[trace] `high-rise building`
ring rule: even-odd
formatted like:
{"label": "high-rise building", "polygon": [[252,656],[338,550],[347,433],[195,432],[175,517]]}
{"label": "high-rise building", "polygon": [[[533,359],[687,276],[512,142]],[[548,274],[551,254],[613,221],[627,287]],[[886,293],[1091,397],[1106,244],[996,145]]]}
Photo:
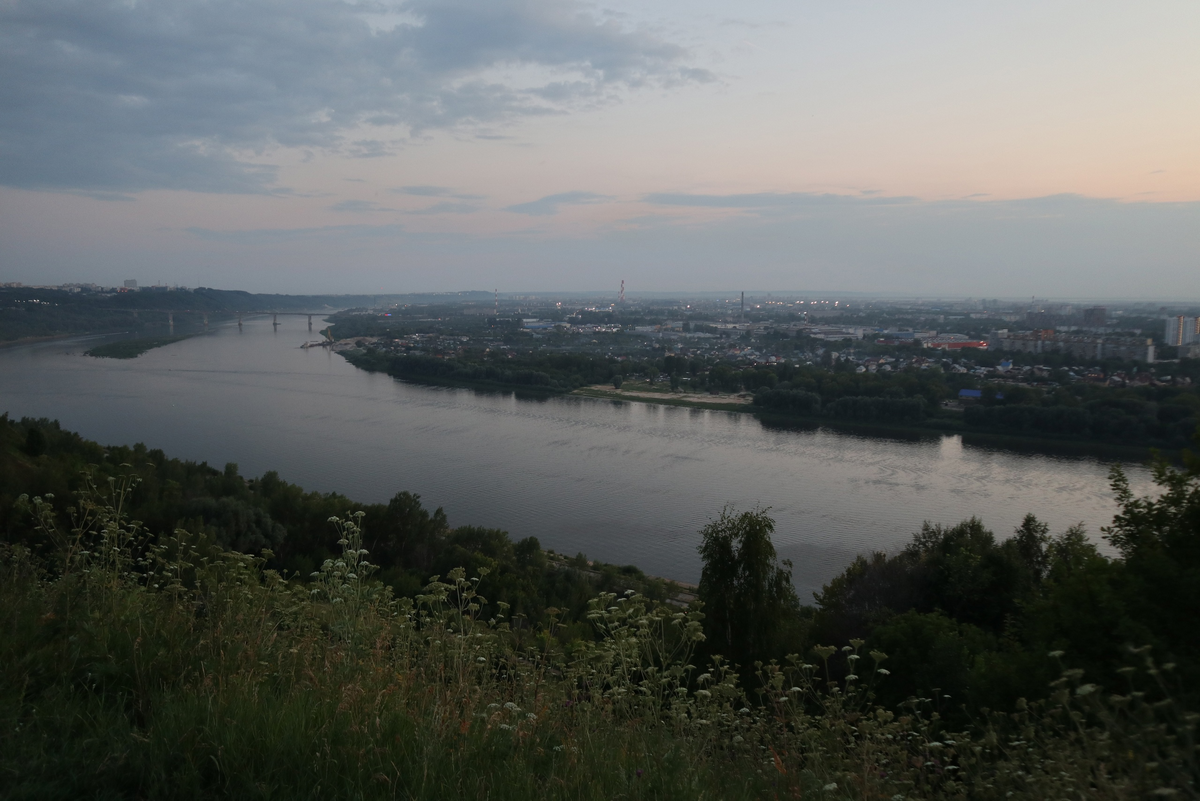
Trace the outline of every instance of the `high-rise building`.
{"label": "high-rise building", "polygon": [[1166,345],[1173,346],[1185,346],[1200,342],[1200,317],[1189,317],[1180,315],[1175,317],[1169,317],[1166,321],[1164,339]]}
{"label": "high-rise building", "polygon": [[130,289],[138,289],[138,284],[136,279],[126,279],[123,284],[125,288]]}
{"label": "high-rise building", "polygon": [[1083,311],[1083,324],[1087,327],[1103,327],[1106,323],[1107,312],[1106,307],[1100,307],[1096,307],[1088,308]]}

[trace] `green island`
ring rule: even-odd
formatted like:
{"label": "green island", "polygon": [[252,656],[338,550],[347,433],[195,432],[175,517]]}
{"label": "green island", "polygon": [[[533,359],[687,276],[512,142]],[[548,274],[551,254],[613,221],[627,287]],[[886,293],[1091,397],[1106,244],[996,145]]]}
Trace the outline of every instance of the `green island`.
{"label": "green island", "polygon": [[159,337],[128,339],[102,344],[85,351],[85,355],[101,358],[132,359],[137,357],[150,350],[178,342],[190,337],[187,336],[168,336],[166,337]]}
{"label": "green island", "polygon": [[533,537],[514,542],[503,530],[451,525],[446,513],[401,490],[387,504],[361,504],[336,493],[307,492],[269,472],[258,478],[170,457],[144,446],[101,447],[48,421],[2,417],[0,429],[0,795],[6,798],[546,798],[1127,799],[1196,797],[1200,773],[1196,734],[1200,681],[1200,459],[1185,453],[1179,466],[1156,462],[1154,495],[1135,497],[1119,468],[1110,477],[1119,510],[1099,542],[1077,527],[1056,533],[1031,515],[1013,532],[990,532],[977,520],[929,522],[897,553],[864,553],[805,603],[771,544],[774,522],[761,510],[716,509],[698,537],[703,573],[695,588],[544,549]]}

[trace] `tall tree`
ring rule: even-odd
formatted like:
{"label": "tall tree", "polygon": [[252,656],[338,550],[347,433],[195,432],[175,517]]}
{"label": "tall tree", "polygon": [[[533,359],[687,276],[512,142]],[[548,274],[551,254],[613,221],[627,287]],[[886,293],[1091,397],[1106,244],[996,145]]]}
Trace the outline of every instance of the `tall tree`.
{"label": "tall tree", "polygon": [[799,649],[798,627],[800,606],[792,581],[792,564],[787,559],[780,563],[770,538],[775,524],[764,509],[737,513],[727,506],[718,517],[701,531],[702,541],[698,549],[704,563],[698,594],[705,607],[705,628],[709,650],[746,665],[784,656],[790,646]]}

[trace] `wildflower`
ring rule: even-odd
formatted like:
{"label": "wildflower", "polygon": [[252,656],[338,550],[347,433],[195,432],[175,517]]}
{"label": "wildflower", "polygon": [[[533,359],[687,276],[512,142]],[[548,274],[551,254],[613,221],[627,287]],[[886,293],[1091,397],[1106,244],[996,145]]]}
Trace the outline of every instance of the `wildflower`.
{"label": "wildflower", "polygon": [[877,670],[877,674],[885,676],[890,675],[890,671],[886,669],[881,668]]}
{"label": "wildflower", "polygon": [[531,721],[535,721],[538,719],[537,718],[536,714],[532,713],[526,713],[526,718]]}
{"label": "wildflower", "polygon": [[515,703],[510,701],[505,703],[504,706],[505,709],[518,714],[521,710]]}
{"label": "wildflower", "polygon": [[1048,656],[1055,659],[1059,658],[1063,656],[1065,652],[1061,650],[1056,650],[1049,652]]}
{"label": "wildflower", "polygon": [[828,792],[837,790],[838,785],[835,783],[829,783],[823,786],[823,790]]}
{"label": "wildflower", "polygon": [[1076,695],[1083,696],[1090,694],[1099,688],[1097,685],[1088,683],[1080,686],[1076,690]]}

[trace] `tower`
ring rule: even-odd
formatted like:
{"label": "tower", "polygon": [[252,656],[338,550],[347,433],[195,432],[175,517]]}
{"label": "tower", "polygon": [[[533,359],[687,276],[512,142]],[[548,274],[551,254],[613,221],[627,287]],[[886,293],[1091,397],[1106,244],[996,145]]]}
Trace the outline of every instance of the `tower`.
{"label": "tower", "polygon": [[620,289],[618,299],[618,304],[623,304],[625,301],[625,282],[622,278],[620,284]]}

